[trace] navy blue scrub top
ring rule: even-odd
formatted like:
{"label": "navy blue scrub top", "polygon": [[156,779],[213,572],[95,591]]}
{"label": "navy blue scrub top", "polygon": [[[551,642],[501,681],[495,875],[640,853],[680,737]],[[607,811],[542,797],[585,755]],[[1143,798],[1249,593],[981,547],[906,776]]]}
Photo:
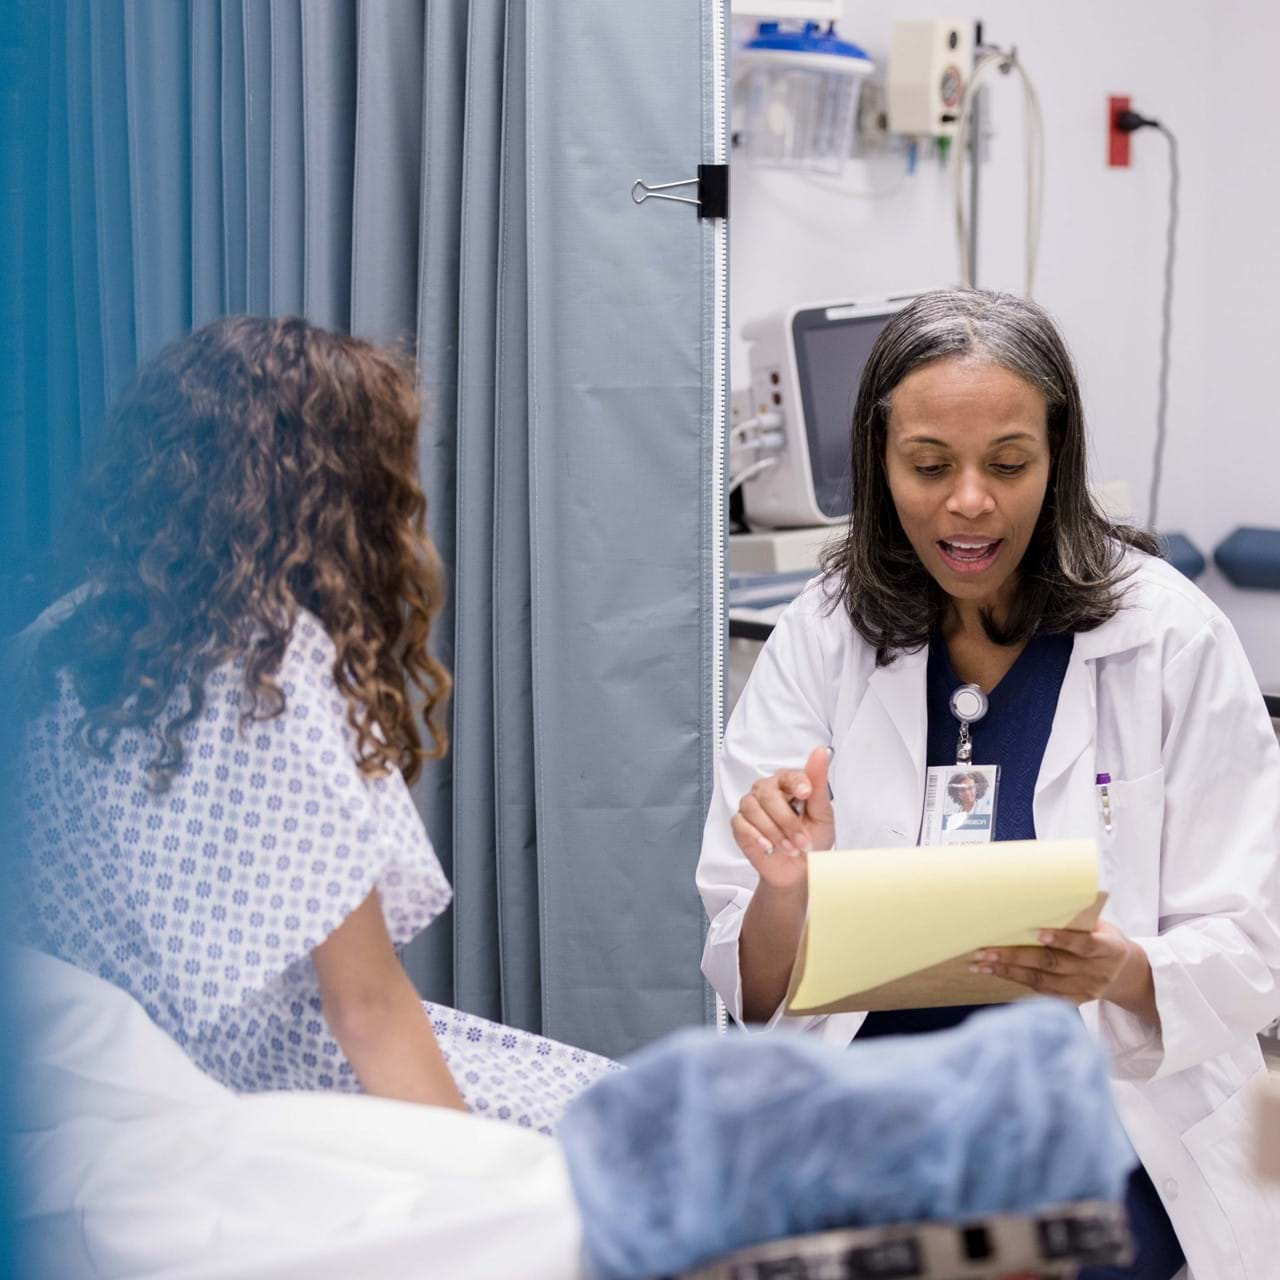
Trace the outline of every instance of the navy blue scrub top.
{"label": "navy blue scrub top", "polygon": [[[1073,646],[1073,637],[1069,635],[1033,636],[1006,675],[988,693],[989,706],[986,716],[971,727],[974,764],[1000,766],[993,839],[1000,841],[1036,839],[1033,809],[1034,791]],[[963,683],[953,670],[944,638],[937,632],[930,639],[927,672],[927,766],[955,765],[959,726],[949,706],[952,693]],[[973,1005],[935,1009],[879,1011],[869,1015],[857,1038],[934,1031],[957,1025],[973,1011]],[[955,856],[963,857],[961,846]]]}
{"label": "navy blue scrub top", "polygon": [[[1033,809],[1034,791],[1072,649],[1071,635],[1033,637],[1004,678],[989,693],[989,713],[971,728],[974,764],[1001,766],[993,840],[1036,839]],[[1079,1280],[1170,1280],[1185,1263],[1181,1247],[1147,1172],[1140,1166],[1131,1176],[1125,1200],[1137,1256],[1131,1267],[1083,1269]],[[956,764],[958,724],[950,710],[950,697],[962,681],[955,675],[944,639],[937,633],[930,640],[927,677],[928,724],[927,763],[930,767]],[[960,1024],[981,1005],[927,1009],[871,1012],[855,1038],[937,1031]]]}

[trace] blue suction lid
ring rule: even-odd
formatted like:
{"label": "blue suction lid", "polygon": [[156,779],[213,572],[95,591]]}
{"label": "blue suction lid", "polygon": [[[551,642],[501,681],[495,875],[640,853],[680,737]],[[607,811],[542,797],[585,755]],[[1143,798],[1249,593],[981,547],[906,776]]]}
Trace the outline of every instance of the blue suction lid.
{"label": "blue suction lid", "polygon": [[744,46],[746,50],[791,53],[816,54],[871,61],[869,55],[860,47],[841,39],[835,34],[834,23],[828,25],[824,32],[820,23],[808,20],[802,28],[785,27],[778,22],[763,22],[758,25],[756,36]]}

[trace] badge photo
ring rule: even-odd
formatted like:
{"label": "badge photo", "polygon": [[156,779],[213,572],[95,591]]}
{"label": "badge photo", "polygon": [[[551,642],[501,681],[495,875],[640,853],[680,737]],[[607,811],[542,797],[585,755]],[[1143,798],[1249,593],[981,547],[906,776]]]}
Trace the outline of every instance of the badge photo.
{"label": "badge photo", "polygon": [[927,845],[988,843],[993,837],[999,778],[999,765],[957,764],[933,767],[927,770],[925,808],[920,843]]}

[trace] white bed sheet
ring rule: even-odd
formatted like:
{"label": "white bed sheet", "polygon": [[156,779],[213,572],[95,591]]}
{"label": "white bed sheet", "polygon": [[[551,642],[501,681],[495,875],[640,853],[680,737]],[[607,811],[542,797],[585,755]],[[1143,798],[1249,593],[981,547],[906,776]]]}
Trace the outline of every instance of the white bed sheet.
{"label": "white bed sheet", "polygon": [[265,1280],[432,1276],[579,1280],[582,1229],[560,1150],[554,1140],[470,1115],[356,1096],[291,1093],[237,1096],[203,1074],[125,992],[56,960],[25,949],[9,949],[25,1040],[18,1092],[16,1151],[25,1182],[19,1227],[31,1251],[30,1273],[43,1276]]}

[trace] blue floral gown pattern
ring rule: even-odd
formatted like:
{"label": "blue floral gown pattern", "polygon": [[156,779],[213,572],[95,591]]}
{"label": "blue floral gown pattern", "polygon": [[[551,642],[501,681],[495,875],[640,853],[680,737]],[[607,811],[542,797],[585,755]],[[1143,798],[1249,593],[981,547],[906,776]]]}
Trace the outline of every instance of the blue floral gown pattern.
{"label": "blue floral gown pattern", "polygon": [[[230,662],[207,677],[205,709],[183,733],[185,760],[167,792],[157,794],[147,786],[145,766],[155,748],[133,729],[119,735],[107,760],[84,750],[79,741],[80,706],[65,676],[56,699],[26,730],[23,787],[32,891],[19,929],[25,941],[129,991],[204,1071],[235,1090],[304,1089],[360,1090],[354,1072],[322,1019],[319,984],[310,953],[377,887],[392,943],[405,944],[448,906],[452,892],[401,775],[370,779],[357,770],[346,702],[331,676],[336,650],[317,619],[301,614],[276,678],[287,702],[282,715],[242,723],[244,660]],[[568,1101],[615,1065],[595,1055],[442,1006],[424,1005],[462,1095],[475,1112],[550,1133]]]}

